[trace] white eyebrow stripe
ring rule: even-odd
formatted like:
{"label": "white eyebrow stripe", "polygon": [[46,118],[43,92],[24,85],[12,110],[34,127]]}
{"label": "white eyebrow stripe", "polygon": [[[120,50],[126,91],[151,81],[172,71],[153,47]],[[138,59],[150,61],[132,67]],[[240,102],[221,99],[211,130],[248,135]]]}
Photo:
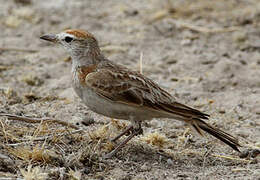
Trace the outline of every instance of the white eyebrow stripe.
{"label": "white eyebrow stripe", "polygon": [[58,36],[59,39],[64,39],[66,37],[70,37],[74,39],[75,39],[75,36],[74,35],[63,32],[61,33],[59,33]]}

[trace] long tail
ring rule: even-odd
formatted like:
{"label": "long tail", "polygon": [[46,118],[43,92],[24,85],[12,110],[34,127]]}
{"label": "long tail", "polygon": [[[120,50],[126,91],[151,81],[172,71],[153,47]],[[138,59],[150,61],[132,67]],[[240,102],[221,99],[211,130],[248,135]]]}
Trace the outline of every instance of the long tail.
{"label": "long tail", "polygon": [[172,114],[181,116],[183,118],[176,118],[176,116],[172,116],[175,118],[186,122],[191,124],[200,135],[204,135],[203,134],[202,130],[210,134],[223,142],[228,145],[233,149],[239,152],[240,152],[238,148],[242,146],[239,144],[237,139],[231,135],[223,131],[218,129],[211,126],[202,120],[207,120],[209,117],[209,115],[201,112],[197,110],[176,102],[169,104],[151,104],[155,109],[159,109]]}
{"label": "long tail", "polygon": [[192,121],[192,125],[199,134],[203,135],[201,131],[202,130],[210,134],[223,142],[228,145],[233,149],[239,152],[241,151],[237,148],[242,146],[238,143],[238,139],[227,133],[219,129],[213,127],[208,124],[202,120],[200,119],[195,119],[193,120]]}

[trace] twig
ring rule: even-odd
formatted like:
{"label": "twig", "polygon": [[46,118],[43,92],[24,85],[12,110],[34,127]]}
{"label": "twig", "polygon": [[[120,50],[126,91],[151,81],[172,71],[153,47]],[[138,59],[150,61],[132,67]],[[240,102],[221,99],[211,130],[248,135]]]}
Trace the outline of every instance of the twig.
{"label": "twig", "polygon": [[143,60],[143,52],[141,51],[140,55],[139,68],[140,74],[143,74],[143,66],[142,68]]}
{"label": "twig", "polygon": [[206,27],[198,26],[183,22],[177,21],[173,21],[171,22],[177,26],[177,27],[189,29],[196,32],[205,33],[217,33],[228,32],[232,32],[238,30],[239,30],[239,28],[234,26],[225,28],[210,28]]}
{"label": "twig", "polygon": [[[220,155],[216,154],[208,154],[208,156],[221,158],[230,160],[234,160],[243,162],[250,163],[251,161],[249,160],[238,158],[233,157],[229,156]],[[201,152],[191,151],[185,151],[185,150],[179,153],[183,154],[181,153],[186,154],[196,154],[204,156],[202,155],[205,155]]]}
{"label": "twig", "polygon": [[3,133],[3,134],[7,143],[7,140],[8,142],[7,137],[5,127],[1,119],[0,122],[2,127]]}
{"label": "twig", "polygon": [[29,123],[39,123],[44,122],[51,123],[55,123],[70,127],[75,129],[79,129],[78,127],[70,123],[55,119],[45,118],[36,118],[21,116],[9,114],[4,113],[0,113],[0,116],[5,116],[9,118],[10,119],[21,121],[23,121]]}
{"label": "twig", "polygon": [[167,37],[172,37],[173,35],[173,33],[171,32],[164,32],[157,26],[155,25],[153,26],[156,31],[161,35],[164,37],[169,38]]}
{"label": "twig", "polygon": [[12,51],[25,52],[35,53],[39,51],[38,50],[26,49],[11,48],[10,48],[0,48],[0,51]]}
{"label": "twig", "polygon": [[215,154],[211,154],[211,156],[225,159],[234,160],[245,162],[252,162],[249,160],[243,159],[231,157],[232,156],[227,156]]}
{"label": "twig", "polygon": [[[25,141],[23,142],[12,144],[7,144],[5,145],[12,146],[18,146],[24,144],[26,144],[30,141],[42,141],[50,139],[53,139],[53,135],[47,135],[49,136],[44,136],[35,138],[31,140],[32,139],[20,139],[20,141]],[[75,130],[70,132],[66,132],[58,134],[55,135],[57,136],[63,136],[71,134],[75,134],[83,131],[83,129],[77,129],[79,130]]]}
{"label": "twig", "polygon": [[4,145],[11,146],[15,146],[13,147],[17,146],[27,144],[30,142],[28,141],[24,142],[22,142],[11,144],[6,144]]}
{"label": "twig", "polygon": [[212,151],[215,147],[214,146],[209,149],[206,149],[208,150],[204,153],[203,158],[203,170],[205,167],[205,165],[207,158]]}
{"label": "twig", "polygon": [[[45,136],[34,138],[33,141],[41,141],[51,139],[53,139],[53,135],[47,135],[49,136]],[[66,135],[78,133],[83,131],[83,129],[77,129],[79,130],[75,130],[70,132],[61,133],[56,135],[57,136],[65,136]],[[30,139],[22,139],[22,141],[30,141]]]}
{"label": "twig", "polygon": [[248,168],[238,168],[240,167],[232,169],[230,170],[233,172],[244,171],[248,171],[252,172],[253,171]]}

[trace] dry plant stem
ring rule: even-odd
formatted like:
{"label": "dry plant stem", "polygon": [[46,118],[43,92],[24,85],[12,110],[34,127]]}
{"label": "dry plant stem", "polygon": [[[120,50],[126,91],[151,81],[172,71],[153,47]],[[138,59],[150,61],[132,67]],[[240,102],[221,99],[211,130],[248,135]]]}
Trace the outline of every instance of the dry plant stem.
{"label": "dry plant stem", "polygon": [[123,146],[135,136],[139,134],[142,129],[138,129],[140,130],[135,131],[130,135],[123,141],[112,151],[104,156],[105,159],[108,159],[114,156]]}
{"label": "dry plant stem", "polygon": [[165,37],[171,37],[171,35],[167,35],[167,34],[162,32],[156,25],[153,26],[157,32],[161,35]]}
{"label": "dry plant stem", "polygon": [[41,122],[54,123],[61,124],[61,125],[76,129],[80,129],[78,127],[70,123],[55,119],[45,118],[37,118],[27,117],[15,115],[3,113],[0,113],[0,116],[5,116],[9,118],[10,119],[21,121],[23,121],[29,123],[43,123]]}
{"label": "dry plant stem", "polygon": [[[62,133],[55,135],[58,136],[63,136],[73,134],[75,134],[83,131],[83,129],[79,129],[69,132]],[[47,140],[54,137],[52,136],[54,135],[48,135],[50,136],[46,136],[35,138],[32,140],[37,141]]]}
{"label": "dry plant stem", "polygon": [[240,29],[237,27],[232,26],[234,27],[221,28],[217,28],[211,29],[212,28],[202,27],[198,26],[183,22],[177,21],[173,21],[173,24],[177,25],[177,27],[180,26],[178,27],[189,29],[196,32],[205,33],[217,33],[228,32],[232,32],[238,30]]}
{"label": "dry plant stem", "polygon": [[247,160],[238,158],[233,158],[235,157],[221,155],[215,154],[211,154],[210,156],[221,158],[231,160],[241,161],[244,162],[249,162],[247,163],[253,162],[251,160]]}
{"label": "dry plant stem", "polygon": [[[221,155],[209,153],[208,156],[221,158],[224,159],[233,160],[243,162],[249,163],[253,161],[239,158],[233,158],[235,157]],[[178,153],[182,154],[186,154],[187,155],[192,154],[204,156],[205,154],[206,153],[196,151],[192,151],[188,150],[188,151],[185,150]],[[174,157],[176,155],[170,155]]]}
{"label": "dry plant stem", "polygon": [[8,142],[6,132],[5,127],[1,119],[0,121],[2,128],[5,139],[6,142]]}
{"label": "dry plant stem", "polygon": [[114,142],[124,135],[126,134],[133,129],[133,126],[131,125],[129,125],[126,129],[117,136],[112,139],[111,141]]}
{"label": "dry plant stem", "polygon": [[[12,144],[6,144],[9,146],[19,146],[19,145],[28,143],[30,141],[43,141],[48,140],[53,138],[53,135],[47,135],[49,136],[44,136],[35,138],[31,140],[32,139],[21,139],[21,141],[26,141],[24,142]],[[56,135],[57,136],[63,136],[73,134],[79,133],[83,131],[83,129],[77,129],[79,130],[75,130],[70,132],[61,133]]]}
{"label": "dry plant stem", "polygon": [[139,70],[142,75],[143,73],[143,67],[142,69],[143,63],[143,52],[140,53],[140,57],[139,66],[140,70]]}
{"label": "dry plant stem", "polygon": [[37,50],[23,49],[14,48],[0,48],[0,51],[13,51],[24,52],[35,53],[39,51]]}
{"label": "dry plant stem", "polygon": [[207,158],[215,147],[214,146],[212,147],[208,150],[207,150],[203,156],[203,168],[205,168],[205,166]]}

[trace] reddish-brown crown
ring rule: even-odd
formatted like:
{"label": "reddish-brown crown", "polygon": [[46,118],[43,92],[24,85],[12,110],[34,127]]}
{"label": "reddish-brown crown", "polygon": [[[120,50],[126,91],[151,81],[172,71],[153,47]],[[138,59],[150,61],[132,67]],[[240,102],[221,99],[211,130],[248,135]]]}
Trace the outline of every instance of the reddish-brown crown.
{"label": "reddish-brown crown", "polygon": [[77,29],[71,29],[64,31],[69,34],[73,35],[78,38],[86,39],[91,38],[96,40],[94,36],[90,33],[86,31]]}

